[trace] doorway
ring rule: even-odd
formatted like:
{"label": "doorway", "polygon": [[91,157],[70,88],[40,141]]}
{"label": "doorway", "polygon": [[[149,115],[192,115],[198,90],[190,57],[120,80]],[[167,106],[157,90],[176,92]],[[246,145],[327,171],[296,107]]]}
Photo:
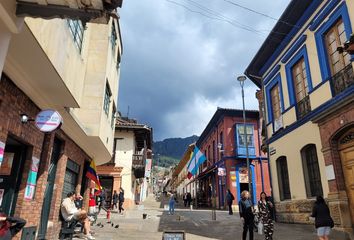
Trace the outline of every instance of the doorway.
{"label": "doorway", "polygon": [[[354,206],[354,180],[353,182],[354,176],[354,128],[352,128],[348,131],[347,131],[339,141],[339,151],[341,159],[342,166],[345,183],[346,190],[349,201],[349,206],[353,206]],[[354,226],[354,208],[350,207],[350,210],[352,226]]]}
{"label": "doorway", "polygon": [[48,223],[51,206],[53,192],[58,161],[60,157],[62,143],[59,139],[55,138],[54,140],[53,147],[50,164],[48,170],[48,175],[46,187],[44,197],[41,214],[41,218],[38,235],[38,239],[45,239]]}
{"label": "doorway", "polygon": [[241,164],[236,165],[236,185],[237,199],[240,200],[242,191],[246,190],[250,192],[252,199],[253,203],[255,204],[257,203],[257,199],[255,175],[254,165],[250,164],[251,176],[251,183],[252,191],[249,190],[248,183],[249,182],[248,177],[248,172],[247,167],[245,164],[241,163]]}
{"label": "doorway", "polygon": [[24,166],[26,155],[27,147],[23,144],[8,136],[5,146],[3,160],[0,167],[0,205],[3,211],[9,216],[13,216],[15,211],[18,195],[19,190],[21,182],[21,178]]}

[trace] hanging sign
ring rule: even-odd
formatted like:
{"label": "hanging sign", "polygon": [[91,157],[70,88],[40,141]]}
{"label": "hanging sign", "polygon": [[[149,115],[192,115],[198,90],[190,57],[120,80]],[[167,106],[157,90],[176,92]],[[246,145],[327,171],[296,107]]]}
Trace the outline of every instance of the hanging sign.
{"label": "hanging sign", "polygon": [[39,164],[39,159],[35,157],[32,157],[32,163],[31,168],[29,172],[26,186],[25,191],[24,198],[27,200],[32,200],[34,196],[36,186],[37,176]]}
{"label": "hanging sign", "polygon": [[218,176],[226,176],[226,169],[221,167],[219,167],[218,170]]}
{"label": "hanging sign", "polygon": [[60,114],[57,111],[49,109],[48,110],[44,110],[37,114],[36,118],[35,119],[35,124],[38,129],[43,132],[51,132],[58,128],[62,123],[62,118]]}
{"label": "hanging sign", "polygon": [[0,168],[3,161],[5,149],[5,143],[4,143],[0,141]]}

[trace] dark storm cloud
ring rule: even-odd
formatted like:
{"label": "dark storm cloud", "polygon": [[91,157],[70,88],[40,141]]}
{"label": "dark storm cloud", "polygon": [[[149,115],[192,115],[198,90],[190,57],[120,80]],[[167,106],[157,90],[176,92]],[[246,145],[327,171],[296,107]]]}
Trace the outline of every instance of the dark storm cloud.
{"label": "dark storm cloud", "polygon": [[[183,137],[195,134],[199,135],[206,125],[215,111],[216,107],[241,108],[240,88],[236,80],[236,74],[242,74],[268,33],[267,31],[273,27],[275,21],[236,7],[222,0],[174,0],[173,2],[164,0],[127,0],[120,12],[124,54],[122,59],[119,98],[119,108],[123,115],[127,114],[128,105],[130,108],[129,117],[137,118],[139,122],[146,123],[154,128],[154,135],[156,140],[168,137]],[[278,17],[288,3],[287,1],[248,1],[244,0],[237,3],[253,8],[273,16]],[[257,102],[254,96],[256,87],[249,82],[246,86],[246,107],[250,109],[257,109]],[[233,26],[224,20],[234,19]],[[243,28],[261,30],[256,33]],[[201,4],[209,9],[204,9],[196,4]]]}

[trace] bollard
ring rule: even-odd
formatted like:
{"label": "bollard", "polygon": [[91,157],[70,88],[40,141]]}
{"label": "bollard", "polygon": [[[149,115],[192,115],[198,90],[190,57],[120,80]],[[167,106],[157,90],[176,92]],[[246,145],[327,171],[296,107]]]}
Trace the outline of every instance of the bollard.
{"label": "bollard", "polygon": [[193,205],[190,205],[190,211],[193,211]]}
{"label": "bollard", "polygon": [[110,209],[107,209],[107,212],[106,217],[108,221],[109,223],[110,221],[110,219],[111,215],[110,217],[111,213]]}
{"label": "bollard", "polygon": [[216,220],[216,210],[213,209],[212,212],[212,220]]}

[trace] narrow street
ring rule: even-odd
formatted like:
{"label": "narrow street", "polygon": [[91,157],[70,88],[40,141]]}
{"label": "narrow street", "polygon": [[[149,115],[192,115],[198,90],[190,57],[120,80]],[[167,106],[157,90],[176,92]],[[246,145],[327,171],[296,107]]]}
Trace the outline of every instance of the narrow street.
{"label": "narrow street", "polygon": [[[151,194],[142,205],[132,210],[128,210],[122,216],[117,213],[112,213],[112,221],[113,225],[119,224],[119,229],[115,228],[110,224],[107,223],[104,210],[100,215],[97,222],[93,228],[96,233],[94,236],[97,240],[128,239],[161,240],[163,231],[170,230],[183,230],[186,234],[186,240],[220,239],[224,240],[237,239],[241,239],[242,228],[238,213],[230,216],[227,211],[217,211],[216,221],[211,220],[211,210],[191,210],[177,206],[175,215],[168,215],[168,212],[164,210],[164,205],[168,202],[164,200],[158,203]],[[275,226],[274,240],[282,240],[286,239],[293,240],[305,240],[317,239],[313,225],[285,224],[276,223]],[[330,239],[346,239],[339,232],[333,233]],[[255,233],[255,240],[260,240],[265,238]],[[145,212],[148,217],[144,220],[142,216]],[[104,227],[98,227],[97,223],[102,223]]]}

